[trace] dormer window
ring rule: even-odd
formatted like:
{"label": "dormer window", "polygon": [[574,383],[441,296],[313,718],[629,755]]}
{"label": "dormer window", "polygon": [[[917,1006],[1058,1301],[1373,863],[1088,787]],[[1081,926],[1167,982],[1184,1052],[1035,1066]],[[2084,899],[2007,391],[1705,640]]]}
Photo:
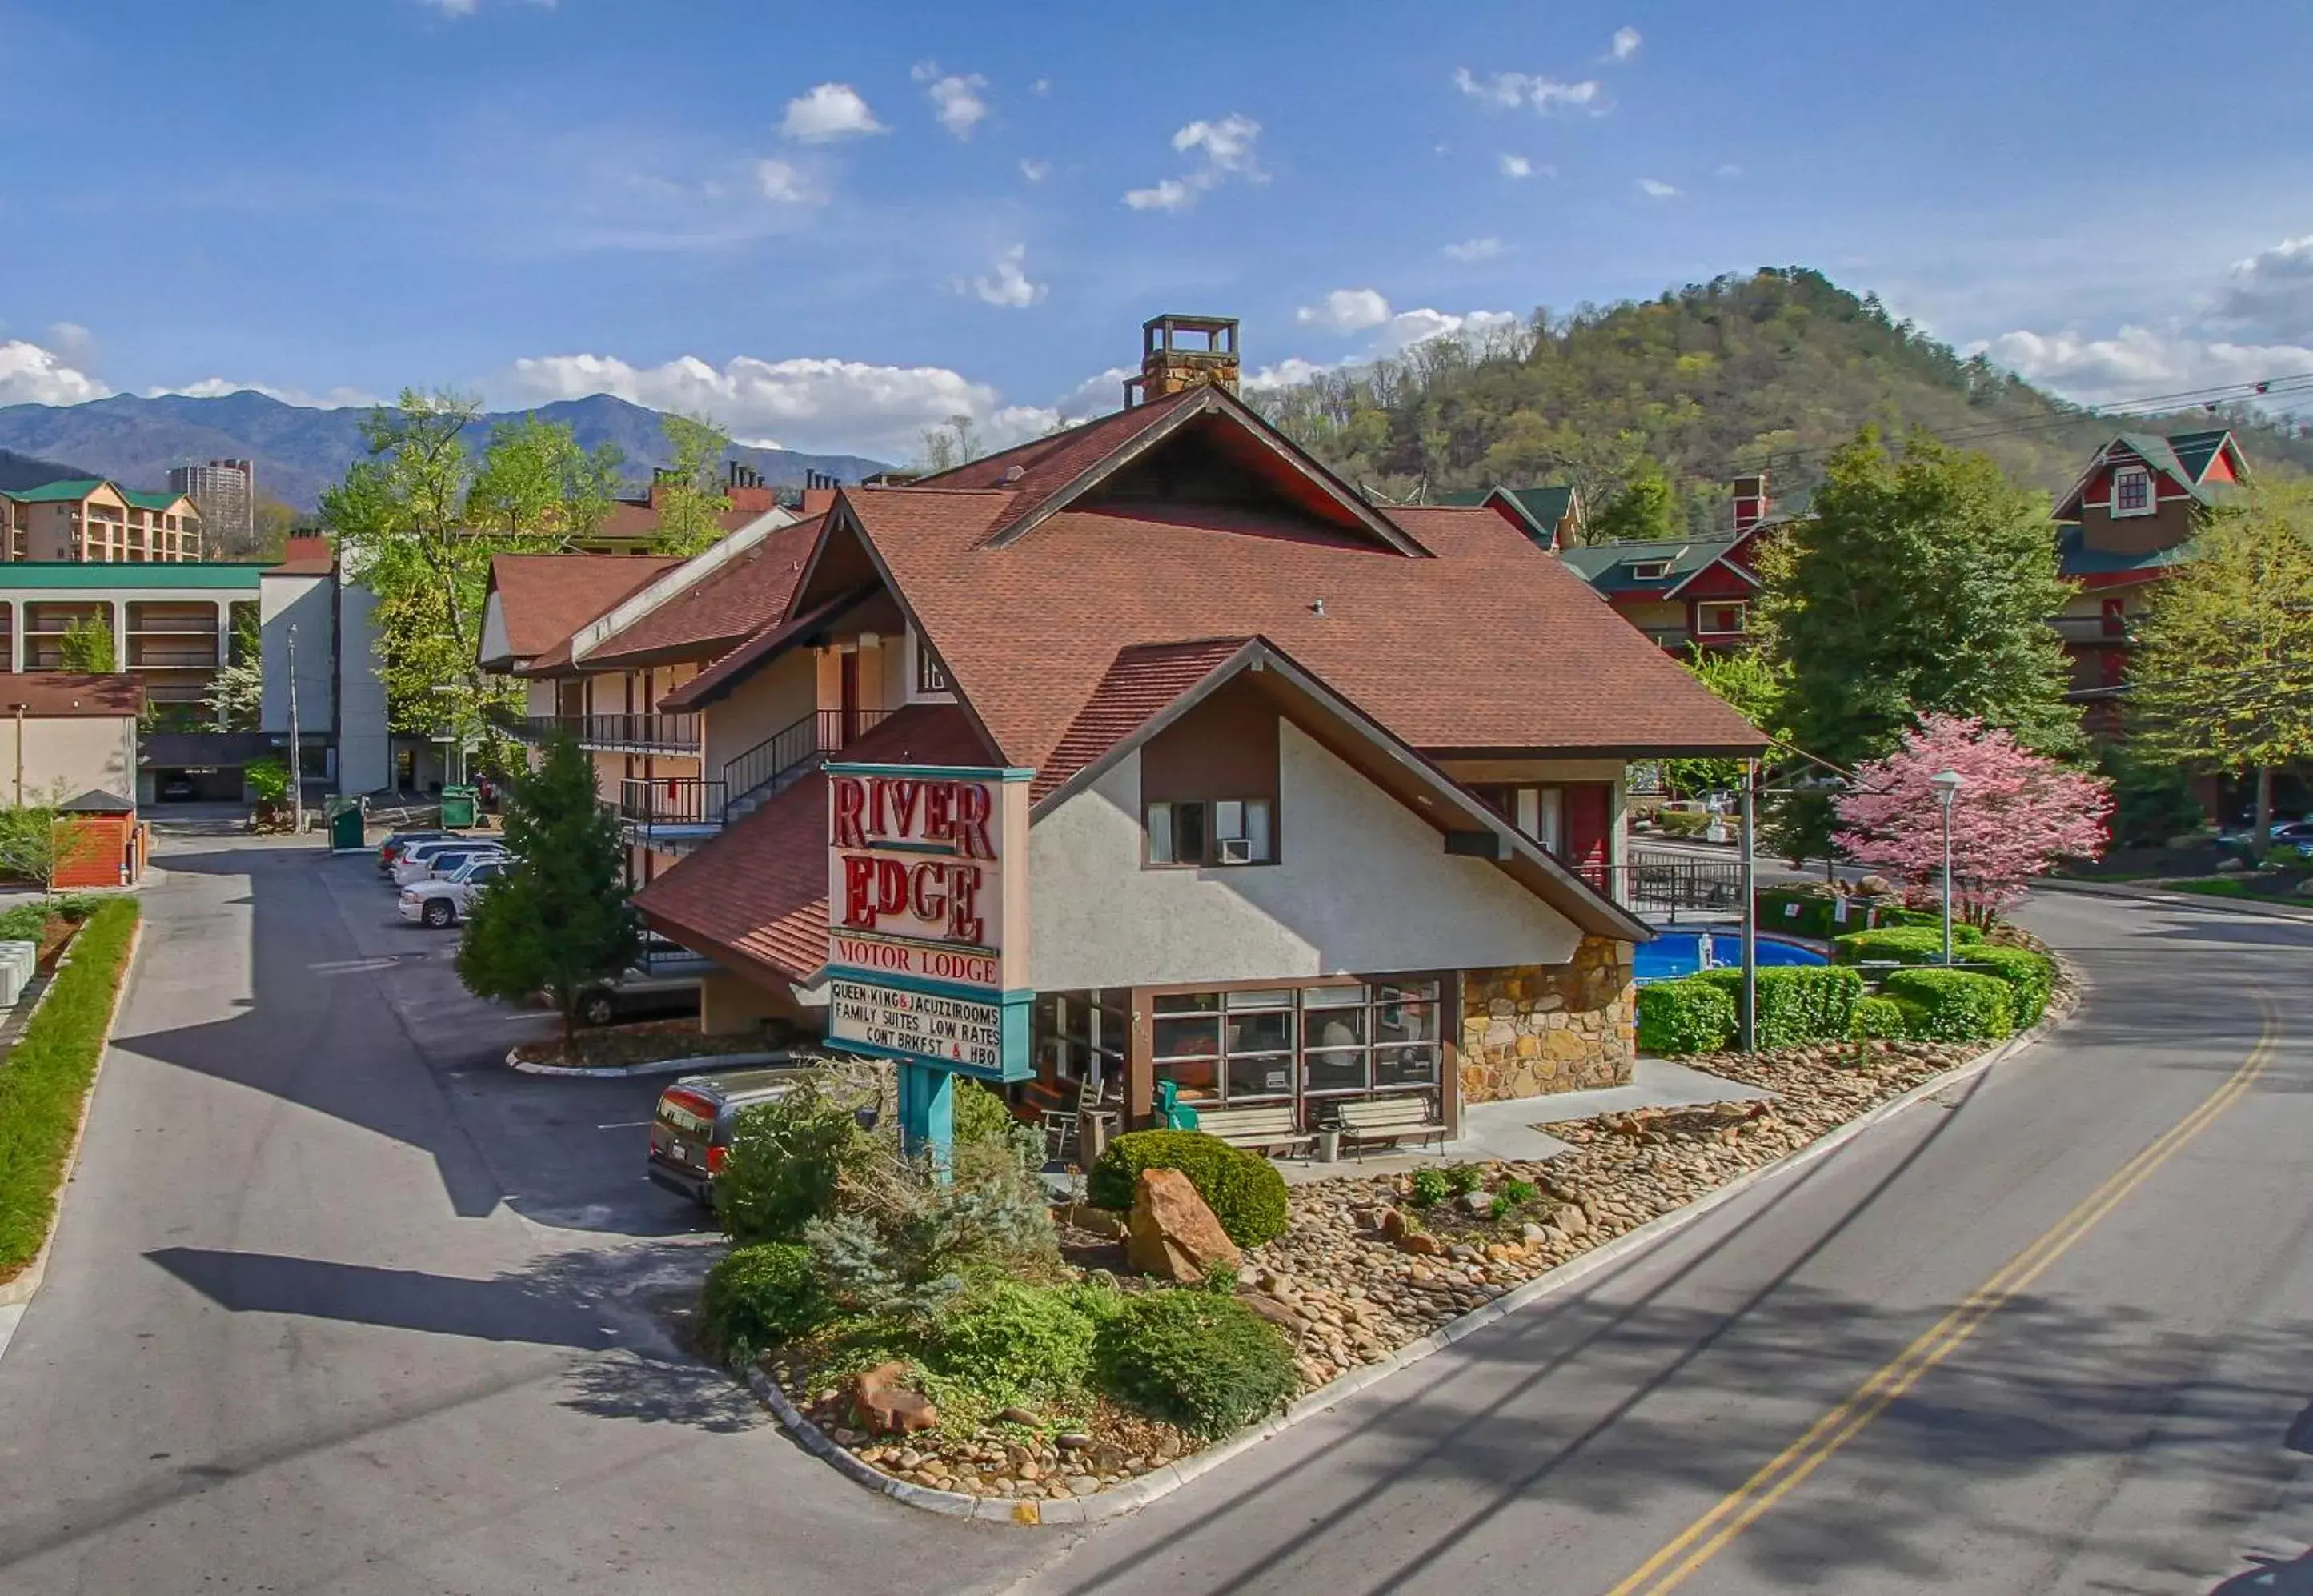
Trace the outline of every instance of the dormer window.
{"label": "dormer window", "polygon": [[1631,563],[1629,568],[1629,574],[1633,580],[1654,580],[1662,578],[1667,574],[1669,562],[1666,560],[1650,560]]}
{"label": "dormer window", "polygon": [[952,691],[943,665],[932,650],[919,639],[916,651],[916,692],[919,694],[944,694]]}
{"label": "dormer window", "polygon": [[2115,471],[2113,477],[2111,512],[2115,516],[2148,516],[2155,513],[2155,505],[2151,473],[2144,467],[2125,467]]}

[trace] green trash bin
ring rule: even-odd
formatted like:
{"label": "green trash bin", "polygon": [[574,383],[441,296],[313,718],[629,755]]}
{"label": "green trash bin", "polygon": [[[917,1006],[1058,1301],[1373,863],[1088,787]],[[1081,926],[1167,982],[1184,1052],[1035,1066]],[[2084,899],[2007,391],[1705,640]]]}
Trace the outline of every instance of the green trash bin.
{"label": "green trash bin", "polygon": [[470,785],[444,786],[441,792],[441,824],[446,830],[459,830],[474,827],[478,818],[478,789]]}
{"label": "green trash bin", "polygon": [[339,808],[330,820],[330,848],[338,851],[356,851],[365,849],[365,816],[359,803],[347,803]]}

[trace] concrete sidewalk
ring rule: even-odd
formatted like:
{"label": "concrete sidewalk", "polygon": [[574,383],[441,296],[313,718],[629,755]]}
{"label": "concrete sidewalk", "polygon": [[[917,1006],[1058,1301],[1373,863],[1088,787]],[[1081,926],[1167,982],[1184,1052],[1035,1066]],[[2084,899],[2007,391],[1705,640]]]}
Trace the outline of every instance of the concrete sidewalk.
{"label": "concrete sidewalk", "polygon": [[1439,1151],[1391,1153],[1325,1164],[1310,1158],[1272,1160],[1290,1185],[1342,1177],[1390,1175],[1429,1166],[1491,1160],[1541,1162],[1571,1151],[1570,1145],[1535,1126],[1652,1107],[1675,1107],[1768,1097],[1770,1092],[1662,1059],[1641,1055],[1634,1066],[1632,1080],[1627,1085],[1464,1106],[1460,1135]]}
{"label": "concrete sidewalk", "polygon": [[2147,883],[2104,882],[2043,877],[2031,882],[2031,891],[2047,890],[2063,894],[2144,902],[2174,908],[2185,907],[2237,912],[2256,916],[2313,923],[2313,903],[2300,905],[2170,889]]}

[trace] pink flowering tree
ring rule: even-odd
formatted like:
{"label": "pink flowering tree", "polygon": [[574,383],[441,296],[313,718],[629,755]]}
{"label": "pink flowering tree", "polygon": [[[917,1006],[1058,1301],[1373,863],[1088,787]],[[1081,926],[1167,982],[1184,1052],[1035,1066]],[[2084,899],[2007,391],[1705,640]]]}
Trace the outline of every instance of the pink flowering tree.
{"label": "pink flowering tree", "polygon": [[1964,779],[1953,805],[1952,840],[1955,913],[1983,927],[2021,896],[2028,881],[2064,858],[2096,859],[2106,845],[2106,824],[2114,807],[2106,780],[2067,768],[2021,746],[2011,734],[1968,718],[1930,713],[1908,733],[1894,754],[1860,767],[1856,784],[1834,802],[1841,828],[1832,840],[1856,860],[1886,870],[1904,881],[1914,904],[1938,900],[1943,856],[1942,813],[1930,777],[1950,770]]}

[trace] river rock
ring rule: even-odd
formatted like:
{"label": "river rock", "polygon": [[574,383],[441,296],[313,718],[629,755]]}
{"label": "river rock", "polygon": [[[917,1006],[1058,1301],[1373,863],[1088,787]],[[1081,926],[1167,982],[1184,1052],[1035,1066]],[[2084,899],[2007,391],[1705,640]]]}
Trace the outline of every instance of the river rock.
{"label": "river rock", "polygon": [[1127,1258],[1134,1269],[1183,1284],[1200,1283],[1208,1270],[1218,1265],[1238,1268],[1243,1257],[1186,1176],[1176,1170],[1150,1168],[1141,1171],[1136,1186],[1127,1241]]}

